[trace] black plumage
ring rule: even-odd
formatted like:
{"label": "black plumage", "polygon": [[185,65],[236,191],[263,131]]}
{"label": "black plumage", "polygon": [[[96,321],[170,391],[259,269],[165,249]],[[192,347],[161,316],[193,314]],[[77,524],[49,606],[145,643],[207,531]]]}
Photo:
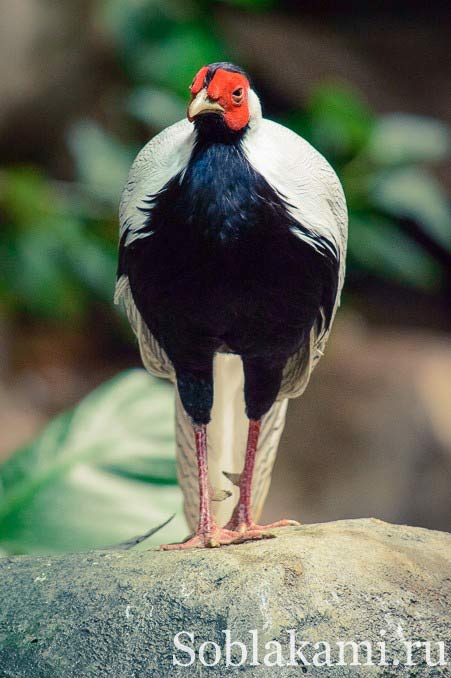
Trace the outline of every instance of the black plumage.
{"label": "black plumage", "polygon": [[221,116],[209,114],[196,119],[197,139],[186,170],[171,179],[157,195],[149,195],[143,232],[149,233],[125,246],[125,235],[120,248],[119,275],[127,274],[135,304],[152,333],[165,350],[175,368],[180,395],[185,408],[195,422],[201,424],[209,421],[213,397],[212,365],[215,351],[228,350],[241,355],[244,365],[246,410],[250,419],[258,419],[270,408],[276,398],[287,359],[307,342],[314,322],[327,327],[330,322],[337,292],[338,258],[319,238],[315,247],[292,232],[304,229],[290,214],[284,200],[249,163],[242,148],[243,130],[235,133],[226,126]]}

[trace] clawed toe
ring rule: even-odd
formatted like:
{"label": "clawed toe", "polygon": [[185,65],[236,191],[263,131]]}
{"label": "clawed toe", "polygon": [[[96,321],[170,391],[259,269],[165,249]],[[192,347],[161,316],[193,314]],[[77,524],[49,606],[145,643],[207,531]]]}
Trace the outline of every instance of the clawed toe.
{"label": "clawed toe", "polygon": [[187,550],[197,548],[216,548],[222,546],[241,543],[252,540],[270,538],[274,536],[258,531],[238,531],[216,527],[208,531],[199,531],[192,537],[186,541],[181,543],[160,545],[160,550]]}
{"label": "clawed toe", "polygon": [[193,536],[184,542],[172,544],[165,544],[160,546],[160,550],[187,550],[197,548],[215,548],[227,545],[243,543],[247,541],[267,539],[273,538],[277,535],[271,533],[270,530],[281,527],[301,525],[298,521],[284,519],[265,525],[258,525],[253,522],[242,522],[238,524],[230,522],[223,528],[216,526],[209,530],[200,530]]}
{"label": "clawed toe", "polygon": [[283,520],[276,521],[272,523],[262,526],[254,526],[255,528],[260,529],[274,529],[280,527],[296,526],[300,526],[302,524],[301,523],[295,520],[289,519],[281,519]]}
{"label": "clawed toe", "polygon": [[260,525],[256,524],[252,521],[247,522],[245,521],[239,522],[232,519],[226,526],[226,529],[233,530],[243,534],[250,534],[263,533],[267,530],[275,529],[281,527],[296,526],[300,526],[299,522],[294,520],[284,519],[265,525]]}

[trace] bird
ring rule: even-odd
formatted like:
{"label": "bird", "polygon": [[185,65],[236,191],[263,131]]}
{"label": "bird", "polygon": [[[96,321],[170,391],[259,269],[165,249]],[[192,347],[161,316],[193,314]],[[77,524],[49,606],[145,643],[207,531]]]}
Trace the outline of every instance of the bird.
{"label": "bird", "polygon": [[183,543],[161,545],[162,550],[215,547],[274,536],[272,529],[300,523],[286,518],[264,526],[257,522],[263,507],[285,419],[288,399],[302,395],[324,350],[340,300],[344,280],[348,217],[344,193],[337,175],[325,158],[304,139],[284,126],[263,117],[260,101],[249,76],[242,68],[226,61],[202,66],[191,83],[187,115],[152,138],[136,156],[122,194],[119,211],[120,231],[115,302],[122,302],[138,342],[143,366],[153,375],[171,380],[175,385],[175,422],[177,473],[184,497],[184,511],[191,534]]}

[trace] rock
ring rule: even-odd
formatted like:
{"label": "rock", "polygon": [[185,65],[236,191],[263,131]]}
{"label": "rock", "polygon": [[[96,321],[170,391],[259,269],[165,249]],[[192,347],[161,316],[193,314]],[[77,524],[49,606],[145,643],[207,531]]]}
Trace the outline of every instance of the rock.
{"label": "rock", "polygon": [[[369,520],[343,521],[278,530],[276,539],[211,550],[182,552],[136,551],[103,551],[48,557],[13,557],[0,560],[0,675],[12,677],[122,677],[189,675],[224,675],[229,671],[240,675],[315,676],[430,676],[449,675],[445,666],[430,666],[440,661],[440,644],[450,640],[451,534]],[[341,663],[338,641],[368,641],[372,646],[372,665],[368,663],[367,647],[356,646],[356,659],[363,668],[352,666],[352,646],[345,646]],[[243,655],[236,644],[227,657],[227,628],[233,640],[247,645],[247,661],[238,669],[226,665],[230,659],[237,665]],[[296,651],[308,640],[303,649],[305,666],[290,664],[290,637]],[[182,646],[190,648],[196,659],[188,669],[173,665],[173,653],[181,663],[189,664],[193,655]],[[383,642],[386,649],[386,665],[380,665]],[[407,667],[409,642],[413,642],[411,662]],[[180,648],[174,648],[174,637],[179,633]]]}

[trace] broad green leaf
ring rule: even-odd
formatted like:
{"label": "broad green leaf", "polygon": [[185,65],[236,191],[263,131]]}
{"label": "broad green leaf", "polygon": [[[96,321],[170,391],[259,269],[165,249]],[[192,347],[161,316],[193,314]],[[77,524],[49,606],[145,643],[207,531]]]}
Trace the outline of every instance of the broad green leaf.
{"label": "broad green leaf", "polygon": [[79,179],[85,186],[86,190],[92,193],[102,200],[110,204],[116,208],[119,202],[121,193],[134,157],[136,155],[135,150],[123,145],[92,121],[85,120],[77,123],[71,129],[68,136],[68,143],[74,158]]}
{"label": "broad green leaf", "polygon": [[429,174],[425,171],[414,167],[381,171],[375,175],[370,183],[370,195],[374,205],[387,213],[396,217],[410,218],[418,222],[429,236],[434,239],[446,249],[451,250],[451,216],[448,199],[438,182]]}
{"label": "broad green leaf", "polygon": [[0,548],[11,553],[45,553],[95,548],[121,542],[162,523],[175,512],[177,518],[142,546],[184,538],[187,532],[181,510],[181,493],[176,484],[173,423],[174,412],[172,387],[150,376],[142,369],[123,373],[95,390],[70,412],[59,416],[44,429],[35,442],[17,452],[0,467]]}
{"label": "broad green leaf", "polygon": [[380,117],[375,123],[365,152],[366,156],[371,162],[382,165],[391,165],[424,162],[430,162],[443,160],[450,155],[450,136],[448,127],[442,122],[429,118],[405,114],[392,114]]}
{"label": "broad green leaf", "polygon": [[185,117],[186,113],[188,98],[184,99],[173,93],[168,90],[152,87],[143,87],[135,90],[130,97],[128,105],[129,111],[139,120],[153,128],[160,130],[178,121]]}
{"label": "broad green leaf", "polygon": [[351,212],[349,230],[349,251],[350,259],[366,270],[376,275],[394,280],[409,286],[432,290],[439,286],[441,275],[440,269],[434,260],[403,232],[398,229],[394,223],[387,219],[370,214],[359,215]]}

